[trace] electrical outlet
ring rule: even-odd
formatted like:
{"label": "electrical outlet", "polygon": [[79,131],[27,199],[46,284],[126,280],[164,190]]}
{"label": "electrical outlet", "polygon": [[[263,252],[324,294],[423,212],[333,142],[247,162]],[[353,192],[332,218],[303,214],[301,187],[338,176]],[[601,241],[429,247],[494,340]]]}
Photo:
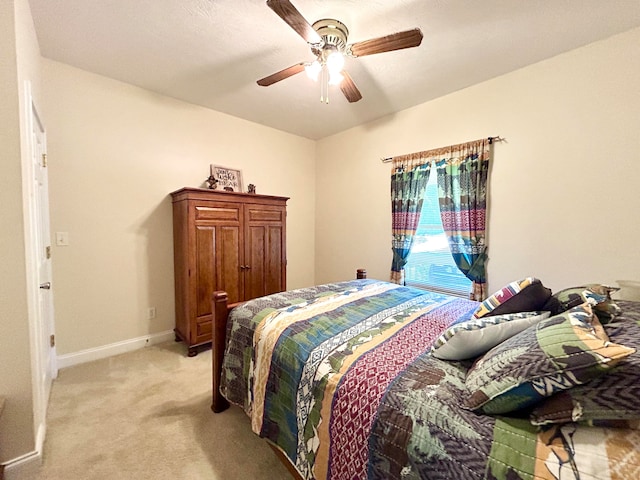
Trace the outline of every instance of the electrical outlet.
{"label": "electrical outlet", "polygon": [[147,310],[147,319],[152,319],[156,318],[156,308],[154,307],[149,307]]}

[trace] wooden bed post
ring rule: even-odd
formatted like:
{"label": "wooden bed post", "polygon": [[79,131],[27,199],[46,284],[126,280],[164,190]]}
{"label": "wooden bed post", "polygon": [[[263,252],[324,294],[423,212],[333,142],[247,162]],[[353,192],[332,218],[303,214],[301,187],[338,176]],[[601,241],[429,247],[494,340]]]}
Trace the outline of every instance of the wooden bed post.
{"label": "wooden bed post", "polygon": [[359,279],[366,279],[367,277],[367,270],[362,268],[357,270],[356,274],[357,272],[356,278]]}
{"label": "wooden bed post", "polygon": [[228,401],[224,398],[220,392],[220,386],[223,357],[226,343],[226,332],[228,315],[229,309],[227,304],[228,300],[227,293],[223,291],[215,291],[212,297],[212,379],[213,385],[211,409],[216,413],[222,412],[229,407]]}

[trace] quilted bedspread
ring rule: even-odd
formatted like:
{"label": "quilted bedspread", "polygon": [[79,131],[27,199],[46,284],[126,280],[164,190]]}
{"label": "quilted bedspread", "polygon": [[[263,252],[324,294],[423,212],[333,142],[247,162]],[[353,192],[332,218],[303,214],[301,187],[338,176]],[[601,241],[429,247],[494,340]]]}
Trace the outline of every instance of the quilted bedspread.
{"label": "quilted bedspread", "polygon": [[478,304],[471,301],[373,280],[355,280],[280,293],[248,302],[232,310],[228,327],[228,342],[222,373],[222,394],[232,403],[241,406],[250,417],[253,431],[279,447],[305,479],[533,479],[611,479],[638,478],[640,430],[608,429],[566,424],[544,429],[532,426],[527,418],[485,416],[460,408],[465,392],[464,379],[470,363],[439,360],[429,354],[430,346],[447,327],[464,315],[469,317]]}

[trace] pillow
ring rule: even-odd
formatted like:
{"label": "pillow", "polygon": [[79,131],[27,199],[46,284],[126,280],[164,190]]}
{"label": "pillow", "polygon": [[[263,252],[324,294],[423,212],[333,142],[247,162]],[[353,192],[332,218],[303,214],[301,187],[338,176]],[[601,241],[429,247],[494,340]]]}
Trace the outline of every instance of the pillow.
{"label": "pillow", "polygon": [[434,357],[446,360],[463,360],[473,358],[486,352],[503,341],[549,316],[549,312],[534,311],[482,317],[478,319],[474,318],[451,326],[434,342],[431,350]]}
{"label": "pillow", "polygon": [[553,294],[541,309],[550,311],[552,315],[561,313],[583,303],[587,302],[595,307],[594,312],[602,323],[607,323],[622,312],[617,304],[611,299],[611,293],[618,291],[620,288],[597,284],[587,284],[587,285],[568,288]]}
{"label": "pillow", "polygon": [[531,414],[531,422],[535,425],[541,425],[579,421],[583,421],[600,425],[604,422],[614,422],[640,419],[640,326],[632,320],[625,318],[623,313],[620,321],[606,325],[605,330],[612,341],[636,348],[636,352],[618,363],[608,374],[593,380],[585,384],[556,394],[546,399],[536,406]]}
{"label": "pillow", "polygon": [[634,353],[634,349],[610,342],[602,326],[592,311],[592,307],[585,303],[559,315],[541,321],[495,347],[477,361],[468,372],[465,383],[469,394],[464,407],[490,414],[506,413],[528,407],[557,392],[586,382],[608,371],[622,359]]}
{"label": "pillow", "polygon": [[551,291],[543,286],[540,280],[532,277],[527,277],[525,279],[511,283],[495,293],[480,304],[474,314],[474,318],[480,318],[486,316],[497,315],[520,312],[544,310],[543,306],[551,296]]}

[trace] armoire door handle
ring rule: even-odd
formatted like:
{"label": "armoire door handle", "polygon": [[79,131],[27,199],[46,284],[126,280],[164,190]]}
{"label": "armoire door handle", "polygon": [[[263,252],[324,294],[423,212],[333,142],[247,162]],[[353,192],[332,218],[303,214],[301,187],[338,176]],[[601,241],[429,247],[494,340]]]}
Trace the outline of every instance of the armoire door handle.
{"label": "armoire door handle", "polygon": [[46,282],[39,285],[40,290],[41,289],[50,290],[51,288],[51,284],[50,282]]}

